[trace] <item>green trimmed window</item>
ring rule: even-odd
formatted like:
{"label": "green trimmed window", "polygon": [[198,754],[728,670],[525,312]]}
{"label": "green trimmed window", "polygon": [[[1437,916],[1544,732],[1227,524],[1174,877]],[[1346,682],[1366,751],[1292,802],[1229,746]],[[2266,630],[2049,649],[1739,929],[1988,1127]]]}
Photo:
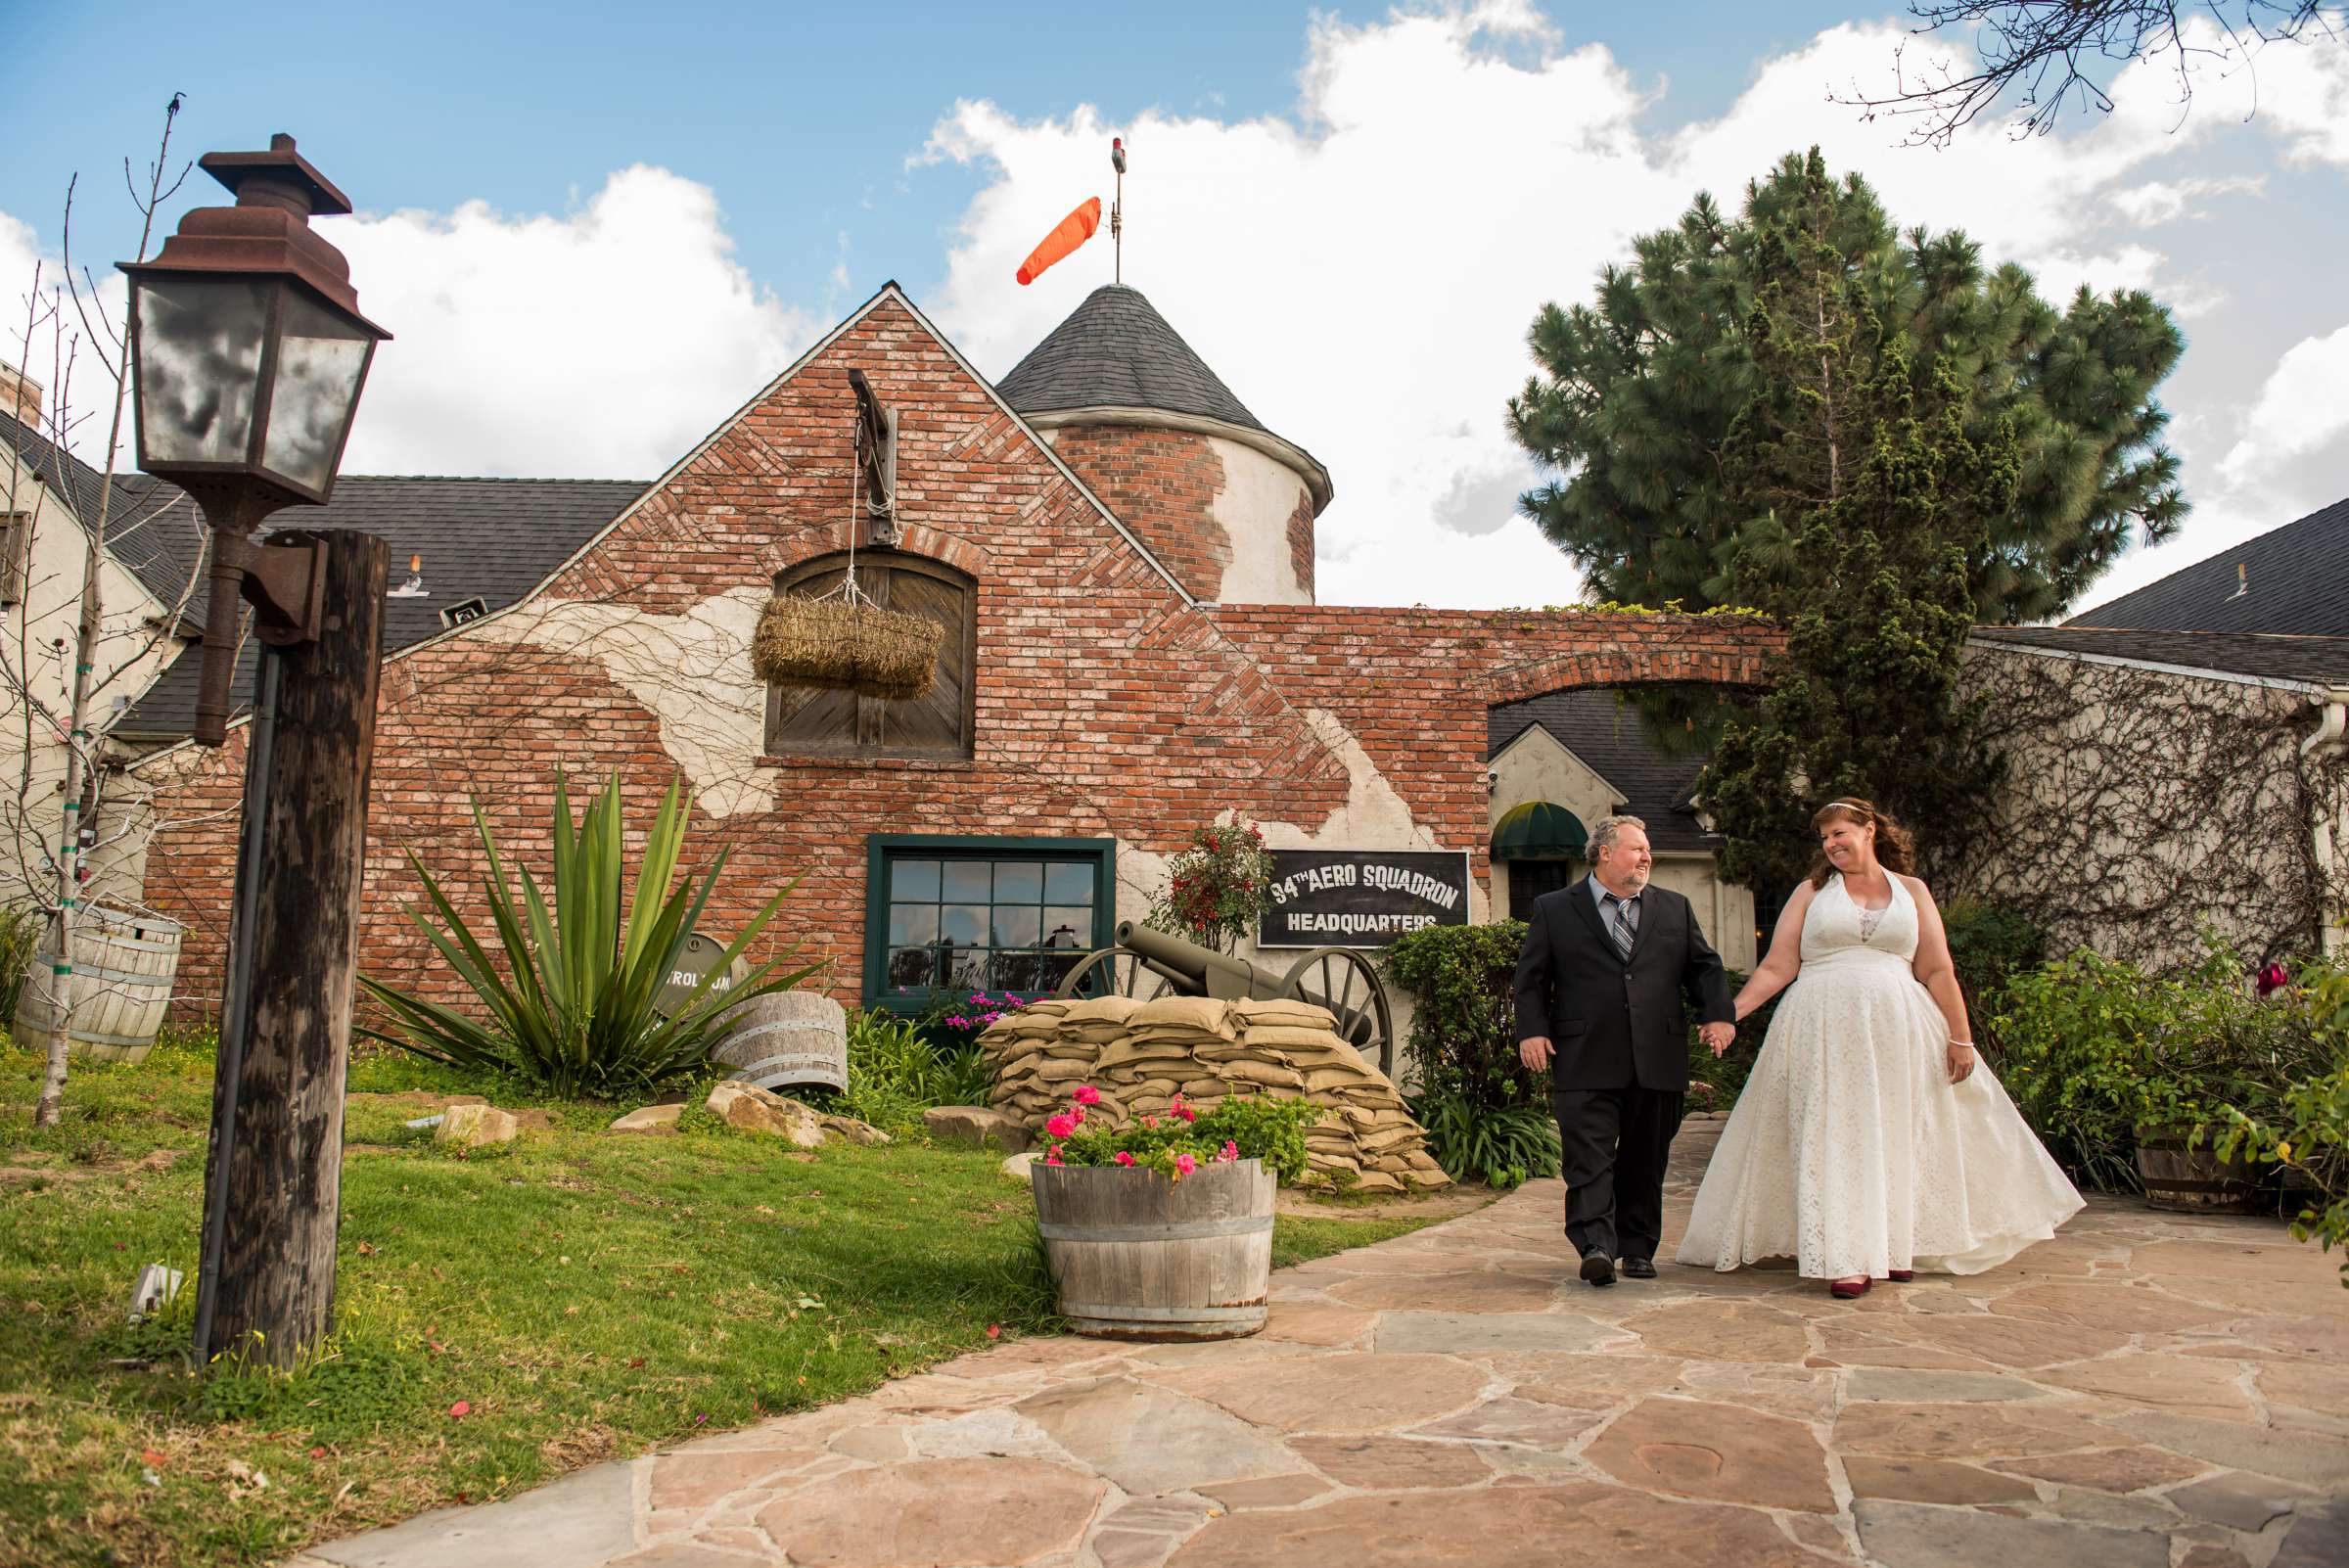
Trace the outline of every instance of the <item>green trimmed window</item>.
{"label": "green trimmed window", "polygon": [[867,1004],[918,1011],[940,992],[1049,992],[1084,954],[1109,945],[1114,924],[1114,841],[1106,839],[1042,839],[882,834],[869,840],[864,992]]}

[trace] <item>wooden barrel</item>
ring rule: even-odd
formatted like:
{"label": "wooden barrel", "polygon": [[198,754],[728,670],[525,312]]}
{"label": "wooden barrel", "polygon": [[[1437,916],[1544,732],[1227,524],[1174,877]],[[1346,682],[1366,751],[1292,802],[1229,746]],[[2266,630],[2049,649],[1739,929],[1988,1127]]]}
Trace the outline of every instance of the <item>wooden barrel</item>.
{"label": "wooden barrel", "polygon": [[2207,1137],[2199,1147],[2188,1150],[2185,1132],[2141,1126],[2137,1130],[2136,1166],[2150,1205],[2169,1210],[2209,1213],[2252,1213],[2263,1209],[2256,1168],[2247,1158],[2221,1163]]}
{"label": "wooden barrel", "polygon": [[728,1077],[769,1089],[811,1084],[841,1090],[847,1087],[847,1026],[845,1008],[832,998],[813,992],[785,991],[759,996],[728,1015],[730,1028],[713,1053],[714,1061],[732,1070]]}
{"label": "wooden barrel", "polygon": [[1081,1335],[1126,1340],[1187,1341],[1242,1337],[1259,1332],[1267,1321],[1275,1180],[1257,1159],[1203,1166],[1177,1183],[1150,1171],[1032,1165],[1038,1221],[1062,1312]]}
{"label": "wooden barrel", "polygon": [[[94,907],[78,912],[72,936],[69,1050],[85,1059],[138,1063],[148,1056],[168,1005],[182,940],[182,926],[167,917]],[[19,1045],[38,1049],[54,1030],[56,983],[53,939],[43,939],[23,986],[12,1029]]]}

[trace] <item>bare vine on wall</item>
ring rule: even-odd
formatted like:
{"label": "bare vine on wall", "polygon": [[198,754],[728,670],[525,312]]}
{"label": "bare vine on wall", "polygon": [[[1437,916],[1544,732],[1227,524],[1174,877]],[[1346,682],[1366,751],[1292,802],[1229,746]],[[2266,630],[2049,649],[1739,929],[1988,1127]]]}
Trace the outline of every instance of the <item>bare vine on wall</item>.
{"label": "bare vine on wall", "polygon": [[1987,812],[1985,830],[1945,848],[1942,872],[1949,892],[2014,904],[2046,931],[2055,951],[2083,945],[2148,967],[2169,967],[2197,955],[2207,926],[2256,962],[2312,951],[2348,892],[2339,855],[2321,864],[2312,829],[2321,819],[2339,823],[2349,801],[2349,761],[2338,751],[2304,758],[2300,747],[2319,716],[2304,693],[2042,656],[1976,649],[1966,659],[1967,683],[1989,696],[1980,739],[2007,759],[2006,784]]}

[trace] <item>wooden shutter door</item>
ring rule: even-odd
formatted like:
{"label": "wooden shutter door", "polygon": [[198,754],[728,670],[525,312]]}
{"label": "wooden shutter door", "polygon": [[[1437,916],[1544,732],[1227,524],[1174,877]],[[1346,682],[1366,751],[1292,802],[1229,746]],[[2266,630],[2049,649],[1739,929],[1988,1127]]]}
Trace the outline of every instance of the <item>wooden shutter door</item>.
{"label": "wooden shutter door", "polygon": [[945,627],[930,691],[918,699],[872,704],[879,712],[881,745],[889,750],[958,756],[969,756],[973,631],[972,589],[960,580],[898,565],[888,574],[888,607],[935,621]]}
{"label": "wooden shutter door", "polygon": [[[767,749],[773,753],[848,752],[856,746],[857,698],[851,692],[821,687],[777,685],[769,688],[767,728]],[[846,574],[839,569],[816,574],[792,583],[786,591],[799,597],[820,597],[839,588]]]}

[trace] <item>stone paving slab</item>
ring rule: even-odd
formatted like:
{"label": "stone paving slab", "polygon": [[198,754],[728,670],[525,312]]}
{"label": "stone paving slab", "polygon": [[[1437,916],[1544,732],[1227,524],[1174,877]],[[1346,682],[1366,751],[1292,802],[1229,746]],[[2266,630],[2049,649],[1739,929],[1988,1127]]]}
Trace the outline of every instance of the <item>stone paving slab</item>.
{"label": "stone paving slab", "polygon": [[[440,1568],[524,1561],[545,1568],[1191,1568],[1262,1561],[1289,1568],[1599,1563],[1925,1568],[2295,1568],[2349,1561],[2349,1302],[2330,1260],[2270,1222],[2164,1215],[2141,1203],[2097,1198],[2055,1238],[1991,1274],[1882,1286],[1847,1304],[1782,1267],[1718,1273],[1664,1265],[1657,1279],[1588,1288],[1559,1231],[1563,1187],[1549,1180],[1423,1232],[1275,1274],[1269,1327],[1252,1341],[1158,1348],[1066,1338],[1001,1345],[836,1406],[574,1474],[529,1495],[316,1546],[290,1568]],[[1692,1123],[1674,1164],[1664,1255],[1674,1247],[1712,1138]]]}

